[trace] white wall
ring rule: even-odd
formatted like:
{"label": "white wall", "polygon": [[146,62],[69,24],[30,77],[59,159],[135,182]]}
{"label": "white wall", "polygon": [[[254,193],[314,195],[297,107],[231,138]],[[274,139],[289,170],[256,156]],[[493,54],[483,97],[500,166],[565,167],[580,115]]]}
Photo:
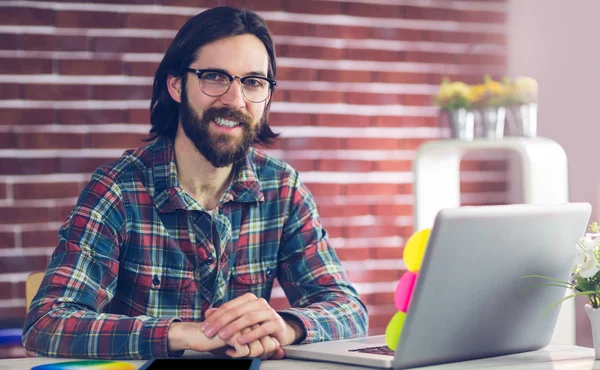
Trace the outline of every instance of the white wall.
{"label": "white wall", "polygon": [[[600,0],[509,0],[508,9],[508,72],[510,76],[526,75],[535,78],[539,84],[539,136],[551,138],[563,146],[568,155],[570,200],[591,202],[593,209],[592,219],[600,219],[600,36]],[[592,346],[588,319],[582,307],[587,301],[583,298],[577,301],[577,344]]]}

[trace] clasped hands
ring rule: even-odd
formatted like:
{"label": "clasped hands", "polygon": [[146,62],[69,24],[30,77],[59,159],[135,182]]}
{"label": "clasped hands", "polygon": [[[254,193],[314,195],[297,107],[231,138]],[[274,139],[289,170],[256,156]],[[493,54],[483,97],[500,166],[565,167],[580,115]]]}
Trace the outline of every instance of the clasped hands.
{"label": "clasped hands", "polygon": [[210,308],[205,313],[205,320],[201,323],[173,323],[169,329],[169,350],[191,349],[198,351],[209,351],[219,354],[224,353],[231,357],[259,357],[263,359],[281,359],[285,356],[282,347],[293,343],[304,335],[302,327],[291,318],[286,321],[262,298],[258,298],[250,292],[224,304],[217,308]]}

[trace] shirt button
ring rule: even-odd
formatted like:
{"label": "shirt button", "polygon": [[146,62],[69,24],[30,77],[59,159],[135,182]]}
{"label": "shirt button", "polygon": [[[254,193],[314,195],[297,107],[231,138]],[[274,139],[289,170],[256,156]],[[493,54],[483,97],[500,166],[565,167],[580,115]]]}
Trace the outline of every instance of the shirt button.
{"label": "shirt button", "polygon": [[272,270],[270,269],[268,270],[267,270],[266,274],[267,278],[271,278],[273,274]]}
{"label": "shirt button", "polygon": [[153,277],[152,283],[155,285],[159,285],[160,283],[160,279],[159,281],[158,275],[155,274]]}
{"label": "shirt button", "polygon": [[214,262],[214,258],[212,257],[207,257],[207,259],[205,260],[207,264],[212,264]]}

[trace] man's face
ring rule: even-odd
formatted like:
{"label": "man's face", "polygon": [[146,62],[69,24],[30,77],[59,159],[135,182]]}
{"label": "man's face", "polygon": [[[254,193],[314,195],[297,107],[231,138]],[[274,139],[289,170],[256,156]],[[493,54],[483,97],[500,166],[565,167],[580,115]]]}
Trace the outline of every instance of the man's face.
{"label": "man's face", "polygon": [[[180,109],[180,118],[184,134],[191,140],[202,155],[215,167],[225,167],[242,158],[247,152],[259,131],[266,105],[271,97],[260,103],[249,102],[243,95],[240,81],[235,79],[225,94],[217,97],[211,97],[202,92],[197,76],[188,72],[186,85],[182,89]],[[269,61],[267,52],[262,42],[253,35],[246,34],[226,38],[204,46],[200,49],[198,57],[189,67],[195,69],[214,69],[223,70],[232,75],[239,76],[258,75],[267,76]]]}

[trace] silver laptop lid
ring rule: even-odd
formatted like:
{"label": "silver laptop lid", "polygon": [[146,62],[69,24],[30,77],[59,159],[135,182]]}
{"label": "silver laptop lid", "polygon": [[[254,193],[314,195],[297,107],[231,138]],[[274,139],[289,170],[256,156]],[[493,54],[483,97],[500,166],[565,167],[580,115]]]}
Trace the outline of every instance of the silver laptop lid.
{"label": "silver laptop lid", "polygon": [[522,352],[542,348],[550,342],[559,311],[559,306],[544,316],[544,309],[564,296],[565,290],[558,287],[538,287],[521,292],[525,288],[541,281],[525,279],[521,276],[536,274],[566,280],[570,277],[570,269],[575,256],[577,239],[585,232],[592,207],[585,202],[556,205],[516,205],[465,207],[441,210],[437,215],[413,294],[411,303],[394,358],[394,368],[414,367]]}

